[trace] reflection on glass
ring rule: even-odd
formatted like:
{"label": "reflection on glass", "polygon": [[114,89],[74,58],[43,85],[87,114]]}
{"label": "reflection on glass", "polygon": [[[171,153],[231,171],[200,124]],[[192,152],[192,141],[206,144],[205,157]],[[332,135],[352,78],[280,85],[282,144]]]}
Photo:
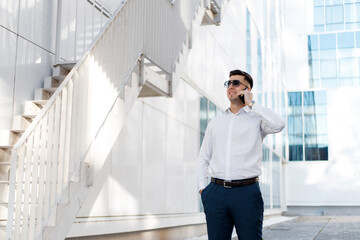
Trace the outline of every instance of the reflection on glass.
{"label": "reflection on glass", "polygon": [[355,60],[357,59],[351,58],[342,58],[344,59],[339,59],[339,69],[340,77],[346,78],[347,77],[355,77],[356,71],[355,64]]}
{"label": "reflection on glass", "polygon": [[280,176],[281,164],[280,159],[274,152],[272,155],[272,178],[273,194],[272,199],[273,197],[273,208],[279,208],[281,207],[280,192]]}
{"label": "reflection on glass", "polygon": [[308,49],[311,50],[309,51],[318,50],[318,35],[309,35],[308,38]]}
{"label": "reflection on glass", "polygon": [[246,52],[247,56],[246,63],[246,70],[251,76],[251,31],[250,14],[248,9],[246,7]]}
{"label": "reflection on glass", "polygon": [[320,61],[320,65],[321,77],[324,78],[336,78],[337,76],[337,66],[336,59],[332,59],[334,60],[322,60]]}
{"label": "reflection on glass", "polygon": [[332,24],[343,23],[344,19],[343,10],[343,5],[329,5],[331,6],[326,6],[326,23],[328,24]]}
{"label": "reflection on glass", "polygon": [[356,34],[356,47],[359,48],[360,48],[360,31],[357,31]]}
{"label": "reflection on glass", "polygon": [[320,49],[324,50],[329,49],[336,49],[336,34],[334,33],[330,34],[321,34],[320,37]]}
{"label": "reflection on glass", "polygon": [[[303,93],[304,109],[304,129],[305,151],[305,161],[324,160],[328,160],[328,153],[327,130],[327,115],[326,110],[327,96],[325,91],[307,91]],[[317,112],[318,109],[321,112]]]}
{"label": "reflection on glass", "polygon": [[288,92],[288,125],[289,151],[289,161],[303,161],[303,142],[302,107],[302,97],[301,92]]}
{"label": "reflection on glass", "polygon": [[338,33],[338,48],[354,48],[355,44],[354,43],[354,32],[340,32],[342,33]]}
{"label": "reflection on glass", "polygon": [[263,165],[262,163],[263,168],[263,172],[261,176],[261,180],[260,183],[262,195],[263,196],[264,206],[265,209],[270,209],[271,205],[270,204],[270,194],[271,188],[270,190],[271,180],[270,156],[269,149],[265,146],[264,145],[262,149],[263,157],[262,156]]}
{"label": "reflection on glass", "polygon": [[314,25],[323,25],[324,23],[324,10],[323,6],[319,7],[314,7]]}
{"label": "reflection on glass", "polygon": [[204,134],[206,129],[208,116],[207,103],[207,99],[205,97],[201,97],[200,100],[200,132]]}

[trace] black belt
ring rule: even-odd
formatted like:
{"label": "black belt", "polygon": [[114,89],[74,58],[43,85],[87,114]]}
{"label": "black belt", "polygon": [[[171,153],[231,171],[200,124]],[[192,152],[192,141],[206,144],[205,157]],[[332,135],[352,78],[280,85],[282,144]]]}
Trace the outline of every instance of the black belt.
{"label": "black belt", "polygon": [[252,184],[258,182],[258,177],[254,177],[254,178],[245,179],[241,180],[236,180],[228,181],[216,178],[211,178],[211,182],[216,184],[218,185],[222,185],[226,188],[238,187]]}

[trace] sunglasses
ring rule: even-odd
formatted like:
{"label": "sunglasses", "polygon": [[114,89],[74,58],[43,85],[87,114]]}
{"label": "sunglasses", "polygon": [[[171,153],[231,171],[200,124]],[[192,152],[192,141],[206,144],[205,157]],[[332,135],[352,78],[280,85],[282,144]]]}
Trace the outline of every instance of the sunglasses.
{"label": "sunglasses", "polygon": [[238,80],[229,80],[225,82],[224,85],[225,88],[229,88],[231,85],[231,84],[235,87],[239,87],[237,86],[242,85],[246,87],[244,90],[246,90],[248,87],[244,84]]}

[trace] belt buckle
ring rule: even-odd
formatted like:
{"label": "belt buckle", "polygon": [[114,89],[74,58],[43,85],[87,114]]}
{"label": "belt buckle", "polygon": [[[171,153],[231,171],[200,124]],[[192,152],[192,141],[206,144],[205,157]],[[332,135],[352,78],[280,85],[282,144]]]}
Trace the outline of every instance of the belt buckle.
{"label": "belt buckle", "polygon": [[224,188],[232,188],[232,186],[229,186],[225,184],[227,183],[231,183],[231,181],[225,181],[224,179],[223,184]]}

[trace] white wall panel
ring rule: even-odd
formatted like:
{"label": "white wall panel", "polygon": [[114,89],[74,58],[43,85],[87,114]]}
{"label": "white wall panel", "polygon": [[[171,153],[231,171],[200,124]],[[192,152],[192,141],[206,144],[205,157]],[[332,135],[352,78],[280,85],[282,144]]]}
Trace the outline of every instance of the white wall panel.
{"label": "white wall panel", "polygon": [[20,3],[19,34],[23,37],[36,44],[44,48],[53,53],[55,52],[56,27],[57,5],[57,1],[39,0],[21,0]]}
{"label": "white wall panel", "polygon": [[142,117],[143,103],[139,101],[136,101],[117,140],[114,145],[112,152],[111,177],[111,207],[113,215],[140,215],[141,183],[141,160],[142,152],[141,154],[142,146]]}
{"label": "white wall panel", "polygon": [[143,122],[143,129],[144,135],[143,134],[142,168],[142,182],[141,211],[142,214],[159,214],[164,213],[165,179],[164,175],[165,173],[165,148],[166,122],[165,115],[157,111],[155,111],[150,107],[144,104],[144,112],[143,118],[147,120]]}
{"label": "white wall panel", "polygon": [[17,33],[18,23],[19,0],[0,0],[0,25],[5,27]]}
{"label": "white wall panel", "polygon": [[14,82],[15,66],[16,44],[16,35],[5,29],[0,26],[0,110],[0,129],[7,129],[11,127],[11,119],[13,107],[13,94]]}
{"label": "white wall panel", "polygon": [[168,117],[166,120],[167,124],[166,133],[166,148],[165,171],[165,213],[182,213],[184,208],[184,163],[183,165],[184,157],[184,146],[185,142],[183,141],[184,137],[185,126],[177,120]]}
{"label": "white wall panel", "polygon": [[34,99],[34,90],[37,88],[42,88],[43,84],[44,78],[51,75],[51,67],[54,61],[54,55],[53,55],[39,47],[21,38],[18,38],[16,71],[15,92],[14,114],[20,114],[22,110],[22,105],[25,101]]}
{"label": "white wall panel", "polygon": [[59,55],[62,59],[70,61],[74,59],[75,51],[75,41],[76,21],[77,7],[83,1],[76,1],[76,2],[68,0],[61,0],[61,15],[60,40],[60,44]]}
{"label": "white wall panel", "polygon": [[184,213],[198,212],[200,208],[199,207],[199,197],[197,185],[197,158],[198,152],[200,148],[200,136],[199,132],[194,130],[188,127],[184,129],[184,147],[183,152],[184,164],[183,168],[184,168]]}
{"label": "white wall panel", "polygon": [[89,190],[87,197],[80,210],[78,217],[97,216],[111,216],[112,212],[111,205],[111,191],[112,193],[111,184],[111,166],[112,156],[110,153],[102,167],[99,171],[97,176],[99,176],[94,183],[94,184]]}

